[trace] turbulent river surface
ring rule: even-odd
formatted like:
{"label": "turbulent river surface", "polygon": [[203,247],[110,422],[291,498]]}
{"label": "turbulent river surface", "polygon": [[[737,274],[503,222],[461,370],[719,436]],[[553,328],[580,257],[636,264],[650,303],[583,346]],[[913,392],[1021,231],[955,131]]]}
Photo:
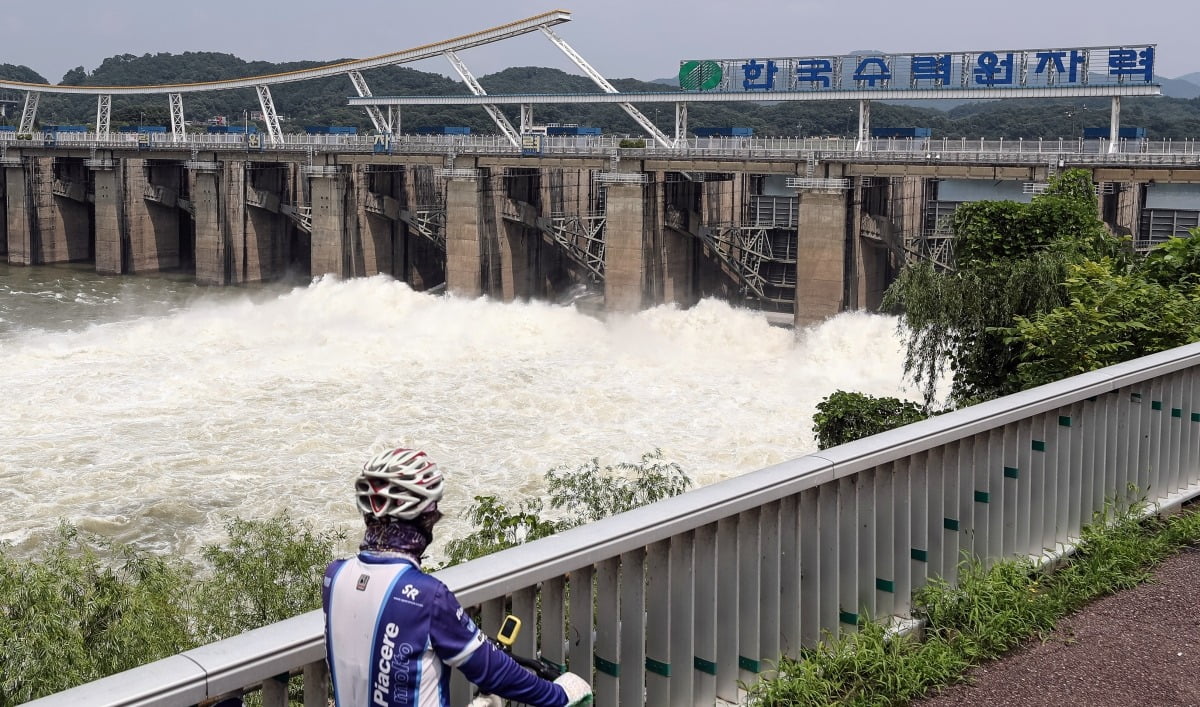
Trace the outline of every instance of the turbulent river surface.
{"label": "turbulent river surface", "polygon": [[0,264],[0,539],[33,553],[61,519],[113,539],[195,559],[204,543],[221,542],[227,517],[264,518],[285,510],[319,528],[346,530],[354,538],[361,527],[351,494],[353,475],[370,454],[392,446],[421,446],[445,470],[449,483],[438,545],[469,530],[463,517],[474,495],[495,494],[514,501],[543,493],[545,470],[599,459],[602,465],[634,460],[657,447],[702,486],[814,451],[811,418],[817,403],[836,388],[911,398],[916,392],[903,386],[901,348],[894,318],[851,312],[799,333],[770,325],[762,315],[709,299],[686,311],[670,306],[602,319],[546,303],[502,303],[422,294],[386,277],[246,288],[199,288],[183,277],[99,277],[86,268],[18,268]]}

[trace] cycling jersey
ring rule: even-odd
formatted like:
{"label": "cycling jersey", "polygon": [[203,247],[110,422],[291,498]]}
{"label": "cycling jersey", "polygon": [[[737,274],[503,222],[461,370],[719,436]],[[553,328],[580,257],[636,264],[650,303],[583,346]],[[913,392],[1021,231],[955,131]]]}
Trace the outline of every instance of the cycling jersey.
{"label": "cycling jersey", "polygon": [[334,561],[327,569],[323,585],[327,653],[337,707],[449,707],[449,666],[458,668],[472,682],[486,692],[538,707],[560,707],[568,702],[563,688],[541,679],[520,666],[484,636],[445,585],[404,556],[364,552],[353,558]]}

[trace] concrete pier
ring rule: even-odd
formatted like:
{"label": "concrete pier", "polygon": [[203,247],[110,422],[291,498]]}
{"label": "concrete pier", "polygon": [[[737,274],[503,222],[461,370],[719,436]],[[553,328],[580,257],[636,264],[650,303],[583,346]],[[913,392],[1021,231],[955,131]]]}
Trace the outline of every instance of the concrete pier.
{"label": "concrete pier", "polygon": [[842,311],[845,304],[845,251],[847,242],[846,221],[846,191],[841,189],[801,189],[799,195],[799,214],[796,287],[794,326],[801,327],[817,323]]}
{"label": "concrete pier", "polygon": [[[782,315],[802,327],[850,309],[876,309],[890,280],[912,253],[945,244],[945,220],[960,202],[1022,193],[1021,183],[1046,183],[1053,165],[927,164],[821,160],[818,155],[748,159],[727,155],[650,158],[629,150],[607,155],[520,156],[511,154],[300,152],[247,149],[78,149],[9,145],[0,165],[0,257],[17,266],[91,261],[99,274],[128,275],[173,270],[193,274],[198,284],[235,285],[276,279],[288,274],[347,278],[388,274],[420,290],[445,287],[456,296],[554,300],[586,290],[602,294],[606,310],[625,313],[668,302],[686,306],[713,296]],[[1200,187],[1147,190],[1159,183],[1200,184],[1200,170],[1106,167],[1092,170],[1101,188],[1098,212],[1113,231],[1136,236],[1149,220],[1167,225],[1195,190],[1200,212]],[[833,179],[849,188],[787,188],[789,178]]]}
{"label": "concrete pier", "polygon": [[38,232],[36,220],[37,212],[33,207],[29,185],[30,177],[33,172],[33,167],[20,164],[5,166],[5,203],[6,251],[8,263],[16,265],[29,265],[36,264],[33,255],[35,248],[35,238]]}
{"label": "concrete pier", "polygon": [[484,294],[483,261],[483,247],[485,236],[482,231],[486,223],[481,202],[480,176],[460,176],[447,180],[445,201],[446,221],[445,231],[446,245],[446,281],[448,290],[453,294],[464,297],[477,297]]}
{"label": "concrete pier", "polygon": [[652,255],[647,251],[655,239],[653,231],[655,211],[655,184],[651,182],[645,184],[631,183],[615,183],[607,185],[604,271],[605,275],[605,300],[607,311],[628,312],[640,310],[652,302],[648,292],[649,279],[648,264]]}

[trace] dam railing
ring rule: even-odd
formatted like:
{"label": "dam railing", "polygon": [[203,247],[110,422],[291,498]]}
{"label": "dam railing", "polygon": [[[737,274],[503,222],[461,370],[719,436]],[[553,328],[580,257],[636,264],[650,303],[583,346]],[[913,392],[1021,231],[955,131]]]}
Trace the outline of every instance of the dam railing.
{"label": "dam railing", "polygon": [[[1143,498],[1159,511],[1200,494],[1200,344],[1193,344],[997,399],[713,484],[664,501],[438,572],[465,605],[479,609],[485,631],[494,632],[506,611],[520,616],[526,628],[513,650],[526,656],[537,652],[593,680],[597,705],[706,705],[739,699],[739,681],[754,681],[780,659],[833,634],[854,631],[861,617],[907,617],[911,592],[937,574],[954,583],[957,564],[966,555],[990,561],[1019,555],[1047,561],[1069,552],[1094,514],[1114,500]],[[305,707],[325,706],[328,698],[321,613],[313,612],[38,700],[35,705],[197,705],[222,695],[261,690],[267,707],[287,705],[287,677],[302,675]],[[467,703],[469,686],[456,676],[452,705]]]}
{"label": "dam railing", "polygon": [[[1200,146],[1195,139],[1164,140],[1120,139],[1114,147],[1106,140],[1075,138],[993,139],[979,138],[879,138],[860,142],[850,137],[688,137],[669,147],[657,146],[649,139],[604,135],[596,136],[544,136],[538,154],[606,158],[615,154],[633,157],[684,159],[714,159],[723,158],[806,161],[809,157],[852,162],[993,163],[1043,165],[1060,158],[1073,164],[1116,165],[1200,165]],[[17,133],[0,130],[0,151],[23,148],[111,150],[137,150],[149,159],[157,152],[239,151],[273,153],[337,153],[456,154],[520,156],[523,152],[502,135],[396,135],[392,136],[284,134],[276,144],[261,135],[190,133],[178,140],[170,134],[98,133]]]}

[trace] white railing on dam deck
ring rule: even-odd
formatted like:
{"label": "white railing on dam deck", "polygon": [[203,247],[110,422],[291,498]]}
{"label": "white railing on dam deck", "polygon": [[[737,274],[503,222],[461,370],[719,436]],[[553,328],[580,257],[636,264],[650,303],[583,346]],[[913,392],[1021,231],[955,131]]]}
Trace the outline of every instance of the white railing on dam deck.
{"label": "white railing on dam deck", "polygon": [[[1173,140],[1120,140],[1112,153],[1107,140],[1049,138],[1029,139],[906,138],[873,139],[860,144],[854,139],[827,137],[720,137],[690,138],[670,147],[660,147],[648,138],[634,138],[645,146],[629,147],[631,139],[618,136],[544,136],[541,149],[543,155],[610,157],[613,153],[652,158],[731,158],[804,161],[810,157],[849,162],[925,162],[1044,165],[1062,158],[1074,164],[1161,165],[1200,166],[1200,147],[1195,139]],[[374,135],[326,135],[284,134],[278,144],[270,144],[264,135],[191,133],[176,142],[171,134],[95,133],[40,133],[22,134],[0,130],[0,150],[9,148],[98,149],[139,149],[149,155],[163,151],[240,150],[271,153],[376,153],[382,149]],[[457,154],[514,156],[523,154],[504,135],[398,135],[391,138],[382,151],[397,154]]]}
{"label": "white railing on dam deck", "polygon": [[[954,581],[956,564],[965,553],[990,560],[1013,556],[1052,557],[1069,550],[1094,512],[1136,488],[1154,505],[1171,506],[1200,493],[1200,344],[1194,344],[981,404],[711,485],[661,502],[437,573],[465,604],[481,608],[485,630],[494,631],[506,610],[519,615],[527,628],[514,650],[528,656],[536,651],[593,679],[598,705],[712,705],[717,698],[735,700],[739,680],[752,680],[779,658],[816,643],[824,631],[851,632],[861,616],[906,616],[911,592],[935,574]],[[304,674],[306,706],[327,704],[321,613],[314,612],[39,700],[36,705],[192,705],[215,696],[263,685],[266,706],[286,705],[286,686],[277,676]],[[455,706],[467,703],[467,685],[455,682]]]}

